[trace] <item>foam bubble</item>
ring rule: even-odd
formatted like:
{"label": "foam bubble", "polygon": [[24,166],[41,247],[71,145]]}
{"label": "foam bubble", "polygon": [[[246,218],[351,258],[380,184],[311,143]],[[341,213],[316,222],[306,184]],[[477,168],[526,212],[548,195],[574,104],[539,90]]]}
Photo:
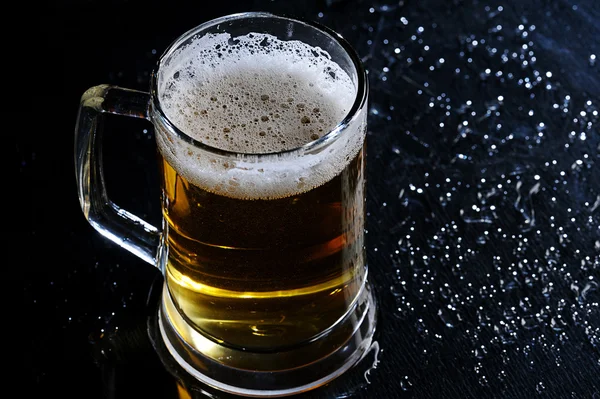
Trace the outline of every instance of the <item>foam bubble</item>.
{"label": "foam bubble", "polygon": [[[234,152],[247,154],[274,153],[299,147],[328,133],[345,117],[353,104],[357,90],[350,76],[322,50],[298,41],[282,41],[271,35],[253,33],[234,38],[224,33],[197,37],[184,47],[175,51],[162,62],[158,82],[161,107],[172,123],[189,136],[210,146]],[[265,162],[260,157],[229,160],[204,152],[174,137],[163,138],[166,132],[157,136],[160,151],[178,171],[191,182],[211,191],[241,198],[272,198],[293,195],[323,184],[340,172],[348,161],[362,146],[364,131],[344,132],[344,139],[333,142],[324,154],[315,154],[282,156]]]}

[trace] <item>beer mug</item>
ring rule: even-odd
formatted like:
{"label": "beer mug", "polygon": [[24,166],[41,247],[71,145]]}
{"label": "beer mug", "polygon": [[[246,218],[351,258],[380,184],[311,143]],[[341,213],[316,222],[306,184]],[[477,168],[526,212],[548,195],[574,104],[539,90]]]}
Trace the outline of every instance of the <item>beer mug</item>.
{"label": "beer mug", "polygon": [[[250,396],[282,396],[305,391],[327,383],[357,363],[370,347],[376,325],[376,301],[368,281],[364,241],[365,203],[365,147],[368,83],[364,68],[351,46],[337,33],[316,24],[265,13],[243,13],[211,20],[183,34],[162,54],[152,74],[149,93],[107,85],[92,87],[82,95],[75,131],[75,164],[79,198],[84,216],[98,232],[162,271],[165,281],[157,318],[162,340],[175,361],[200,382],[226,392]],[[101,148],[102,120],[107,113],[147,119],[154,126],[161,182],[162,226],[157,228],[109,200],[104,184]]]}

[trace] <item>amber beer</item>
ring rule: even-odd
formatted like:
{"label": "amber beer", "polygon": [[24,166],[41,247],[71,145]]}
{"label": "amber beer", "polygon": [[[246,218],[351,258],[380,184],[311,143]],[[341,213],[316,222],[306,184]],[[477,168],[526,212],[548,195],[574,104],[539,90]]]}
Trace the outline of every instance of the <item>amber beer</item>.
{"label": "amber beer", "polygon": [[321,186],[297,195],[275,199],[239,199],[213,193],[186,180],[165,160],[161,161],[164,181],[164,213],[167,221],[169,254],[166,269],[167,284],[182,313],[200,331],[230,345],[254,349],[275,349],[305,341],[327,329],[343,316],[356,296],[364,278],[363,223],[363,210],[364,160],[362,149],[336,177]]}
{"label": "amber beer", "polygon": [[[341,68],[328,59],[316,60],[311,49],[301,43],[271,43],[271,52],[243,54],[244,39],[232,56],[164,73],[161,102],[165,112],[177,127],[206,147],[204,152],[165,132],[157,133],[162,180],[164,225],[163,246],[167,254],[163,265],[169,292],[182,317],[199,332],[226,346],[255,351],[277,351],[306,342],[325,332],[344,317],[357,297],[366,277],[364,245],[364,123],[346,134],[353,136],[304,158],[317,159],[309,162],[293,152],[297,148],[318,140],[337,126],[348,113],[356,94],[352,80]],[[246,163],[232,153],[272,157],[266,161]],[[265,42],[261,37],[249,37],[248,42]],[[226,48],[229,43],[223,42],[214,48]],[[217,154],[211,154],[207,147],[218,149]],[[176,65],[193,65],[187,60]]]}

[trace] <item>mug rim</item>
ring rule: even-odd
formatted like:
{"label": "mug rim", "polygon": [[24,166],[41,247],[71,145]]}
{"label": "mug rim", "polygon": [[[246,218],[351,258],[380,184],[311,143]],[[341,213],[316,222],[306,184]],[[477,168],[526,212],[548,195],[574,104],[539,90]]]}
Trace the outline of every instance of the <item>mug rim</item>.
{"label": "mug rim", "polygon": [[[168,130],[179,138],[197,148],[217,155],[244,159],[267,158],[278,158],[282,156],[299,155],[316,153],[337,139],[357,118],[367,101],[368,93],[368,80],[364,66],[354,48],[339,33],[317,22],[300,18],[266,12],[244,12],[227,15],[207,21],[187,31],[174,40],[166,49],[159,58],[151,76],[151,109],[157,113],[162,123]],[[158,92],[158,71],[163,60],[183,42],[207,28],[229,21],[249,18],[265,18],[282,19],[296,23],[303,24],[322,32],[330,37],[342,47],[350,59],[356,71],[357,83],[355,98],[351,108],[337,125],[319,138],[297,147],[276,152],[264,153],[248,153],[225,150],[205,143],[193,138],[179,128],[170,120],[161,107]]]}

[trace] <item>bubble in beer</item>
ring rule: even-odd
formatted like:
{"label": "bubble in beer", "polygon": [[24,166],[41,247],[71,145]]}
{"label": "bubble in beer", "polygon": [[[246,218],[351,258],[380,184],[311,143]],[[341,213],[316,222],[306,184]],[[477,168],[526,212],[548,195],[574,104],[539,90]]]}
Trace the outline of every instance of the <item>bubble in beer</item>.
{"label": "bubble in beer", "polygon": [[[253,34],[236,38],[232,41],[220,35],[207,35],[194,41],[178,55],[179,60],[163,83],[161,101],[164,111],[177,127],[199,141],[206,142],[206,133],[200,134],[202,128],[209,131],[210,140],[207,144],[222,149],[236,152],[267,153],[287,150],[314,140],[311,130],[330,131],[346,116],[353,103],[355,96],[354,84],[346,72],[329,58],[327,54],[299,41],[282,41],[272,36],[261,34]],[[246,138],[239,134],[231,134],[225,139],[221,132],[231,133],[231,126],[247,124],[249,120],[266,127],[282,129],[286,144],[277,139],[245,142]],[[240,97],[246,97],[246,102],[239,103]],[[270,46],[260,46],[266,39]]]}
{"label": "bubble in beer", "polygon": [[[356,99],[356,77],[352,77],[332,59],[327,52],[296,40],[282,41],[271,35],[255,33],[233,38],[227,32],[192,38],[186,46],[178,49],[162,59],[158,82],[158,93],[162,110],[171,122],[188,136],[211,147],[236,153],[257,154],[279,153],[297,148],[321,138],[336,128],[348,115]],[[224,167],[222,163],[199,164],[195,156],[193,162],[180,155],[187,144],[158,134],[157,141],[161,152],[179,173],[198,186],[236,198],[277,198],[294,195],[320,185],[337,175],[362,147],[365,132],[361,117],[344,135],[343,139],[331,143],[328,151],[297,159],[278,156],[277,161],[261,161],[260,165],[240,164],[247,161],[239,159]],[[228,184],[229,181],[239,181],[239,185]],[[266,39],[269,46],[260,46]]]}

